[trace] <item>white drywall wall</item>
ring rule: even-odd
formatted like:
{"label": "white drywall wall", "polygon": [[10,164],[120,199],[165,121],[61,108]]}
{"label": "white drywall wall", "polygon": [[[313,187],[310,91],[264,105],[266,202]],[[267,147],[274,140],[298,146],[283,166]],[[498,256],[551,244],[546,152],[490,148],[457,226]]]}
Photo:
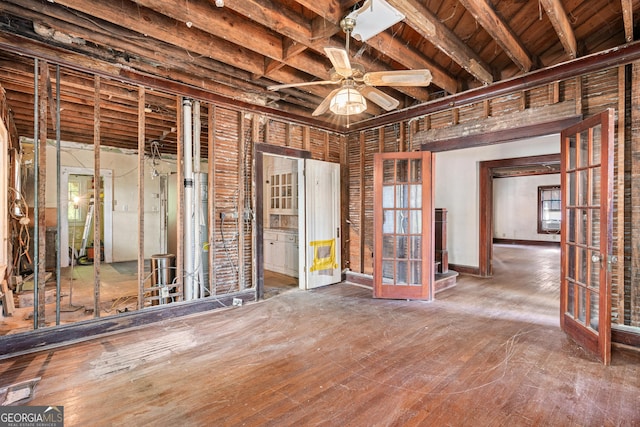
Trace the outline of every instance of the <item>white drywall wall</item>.
{"label": "white drywall wall", "polygon": [[479,162],[493,160],[559,153],[560,149],[560,138],[557,134],[527,139],[481,147],[435,153],[435,207],[448,209],[447,224],[447,245],[450,263],[473,267],[479,267],[479,189],[478,184]]}
{"label": "white drywall wall", "polygon": [[538,212],[538,186],[560,185],[560,174],[546,175],[501,178],[493,180],[493,225],[495,238],[520,240],[549,241],[559,242],[561,234],[538,234],[537,230]]}

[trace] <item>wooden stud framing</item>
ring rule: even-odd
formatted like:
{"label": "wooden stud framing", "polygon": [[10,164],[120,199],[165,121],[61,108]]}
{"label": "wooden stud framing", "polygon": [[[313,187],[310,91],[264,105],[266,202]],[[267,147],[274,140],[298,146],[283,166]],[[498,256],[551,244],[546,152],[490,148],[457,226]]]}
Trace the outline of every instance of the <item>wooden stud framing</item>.
{"label": "wooden stud framing", "polygon": [[[341,232],[342,257],[341,264],[343,268],[350,267],[350,257],[349,244],[350,238],[349,227],[347,221],[349,217],[349,196],[348,191],[341,191]],[[346,136],[339,136],[340,164],[340,174],[342,183],[349,183],[348,151],[348,140]]]}
{"label": "wooden stud framing", "polygon": [[94,177],[93,190],[94,208],[93,212],[94,238],[94,260],[93,264],[94,276],[94,317],[100,317],[100,280],[101,236],[100,229],[101,225],[100,216],[100,198],[101,188],[100,165],[101,135],[101,117],[100,102],[101,80],[100,76],[96,75],[94,81]]}
{"label": "wooden stud framing", "polygon": [[[251,227],[253,239],[251,247],[252,251],[251,256],[252,287],[256,290],[256,300],[258,295],[258,271],[257,267],[258,263],[258,247],[256,243],[257,233],[256,228],[257,196],[257,182],[262,178],[257,173],[257,164],[255,144],[259,142],[260,136],[260,125],[261,117],[256,114],[252,114],[251,148],[250,151],[252,159],[251,187],[253,191],[251,197],[251,205],[253,208],[250,214],[250,218],[247,222]],[[307,127],[302,127],[305,132],[305,144],[310,143],[309,138],[309,132]]]}
{"label": "wooden stud framing", "polygon": [[287,147],[291,146],[291,123],[289,122],[288,121],[285,125],[285,138],[284,145]]}
{"label": "wooden stud framing", "polygon": [[264,143],[270,143],[270,125],[271,121],[268,117],[265,124],[265,130],[264,134],[265,138]]}
{"label": "wooden stud framing", "polygon": [[489,99],[486,99],[482,101],[483,105],[483,117],[486,118],[490,117],[491,115],[491,104]]}
{"label": "wooden stud framing", "polygon": [[215,256],[216,252],[215,237],[215,220],[216,216],[215,207],[215,163],[216,159],[215,154],[216,111],[216,107],[211,103],[207,103],[208,125],[207,146],[208,168],[208,219],[208,237],[209,249],[208,253],[209,273],[209,287],[211,295],[217,295],[217,290],[215,268]]}
{"label": "wooden stud framing", "polygon": [[327,161],[329,160],[330,152],[329,140],[329,136],[328,132],[324,132],[324,160]]}
{"label": "wooden stud framing", "polygon": [[138,239],[137,262],[138,292],[138,308],[143,309],[145,301],[144,294],[145,281],[144,272],[144,165],[145,143],[145,123],[146,119],[145,112],[145,88],[139,85],[138,92],[138,189]]}
{"label": "wooden stud framing", "polygon": [[[305,126],[305,127],[302,128],[303,136],[303,149],[310,152],[311,148],[310,133],[309,128]],[[255,134],[256,134],[255,130],[256,126],[255,125],[256,120],[254,117],[254,135],[253,142],[255,142],[258,140]]]}
{"label": "wooden stud framing", "polygon": [[[618,301],[612,300],[612,305],[618,305],[620,301],[624,301],[624,264],[625,242],[625,145],[626,123],[626,66],[622,65],[618,67],[618,90],[617,139],[615,147],[616,165],[616,169],[615,176],[617,180],[615,189],[617,206],[615,211],[617,226],[617,234],[613,236],[615,243],[617,262],[615,266],[617,274]],[[624,314],[624,305],[621,310]]]}
{"label": "wooden stud framing", "polygon": [[549,84],[549,103],[551,104],[555,104],[559,102],[560,98],[560,83],[561,82],[557,81]]}
{"label": "wooden stud framing", "polygon": [[582,102],[583,102],[582,91],[582,76],[579,76],[575,78],[576,83],[575,94],[576,110],[576,114],[581,115],[583,111]]}
{"label": "wooden stud framing", "polygon": [[[246,289],[245,272],[245,243],[244,214],[244,206],[245,188],[243,184],[245,177],[244,151],[245,139],[245,127],[244,115],[241,111],[237,113],[239,131],[238,129],[238,201],[237,211],[238,219],[236,223],[238,226],[238,287],[240,291]],[[287,124],[287,141],[289,140],[290,134],[290,124]]]}
{"label": "wooden stud framing", "polygon": [[408,140],[408,147],[409,151],[413,151],[414,150],[413,143],[413,137],[415,133],[416,124],[415,120],[409,120],[408,125],[408,133],[409,131]]}
{"label": "wooden stud framing", "polygon": [[360,182],[359,186],[360,190],[360,206],[359,215],[360,237],[360,268],[359,272],[364,272],[365,262],[365,222],[366,218],[365,214],[366,210],[365,199],[364,194],[365,196],[365,157],[366,153],[365,146],[366,141],[365,132],[359,132],[360,148],[360,170],[359,172]]}

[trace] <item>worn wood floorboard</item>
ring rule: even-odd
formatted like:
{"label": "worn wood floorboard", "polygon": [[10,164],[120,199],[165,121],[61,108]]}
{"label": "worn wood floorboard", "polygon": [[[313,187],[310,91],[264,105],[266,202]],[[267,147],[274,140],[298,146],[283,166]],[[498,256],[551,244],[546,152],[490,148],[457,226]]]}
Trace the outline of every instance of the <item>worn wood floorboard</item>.
{"label": "worn wood floorboard", "polygon": [[42,378],[29,405],[64,405],[66,426],[142,426],[501,426],[640,426],[640,354],[630,350],[614,348],[612,366],[604,367],[566,337],[558,328],[558,251],[520,246],[496,246],[496,274],[492,280],[461,276],[456,287],[439,294],[435,302],[375,300],[368,289],[346,283],[306,292],[294,289],[260,302],[171,320],[80,343],[0,361],[0,387],[37,377]]}

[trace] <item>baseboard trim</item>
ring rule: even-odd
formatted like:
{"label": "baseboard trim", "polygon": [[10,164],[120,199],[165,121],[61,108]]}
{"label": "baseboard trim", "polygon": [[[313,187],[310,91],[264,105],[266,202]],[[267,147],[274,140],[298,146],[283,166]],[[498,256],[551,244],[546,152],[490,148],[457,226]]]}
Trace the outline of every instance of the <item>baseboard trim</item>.
{"label": "baseboard trim", "polygon": [[[455,286],[458,274],[459,273],[451,269],[447,273],[441,274],[436,274],[435,292],[436,294],[444,290],[449,289]],[[348,271],[345,274],[345,281],[349,283],[373,289],[374,285],[373,276],[371,275]]]}
{"label": "baseboard trim", "polygon": [[528,240],[510,239],[498,238],[494,238],[492,243],[499,244],[525,245],[546,246],[560,247],[560,242],[554,241],[548,241]]}
{"label": "baseboard trim", "polygon": [[479,267],[456,264],[449,263],[449,268],[461,274],[471,275],[475,276],[482,277],[480,274]]}
{"label": "baseboard trim", "polygon": [[620,329],[612,327],[611,334],[611,338],[612,342],[640,348],[640,333],[633,332]]}

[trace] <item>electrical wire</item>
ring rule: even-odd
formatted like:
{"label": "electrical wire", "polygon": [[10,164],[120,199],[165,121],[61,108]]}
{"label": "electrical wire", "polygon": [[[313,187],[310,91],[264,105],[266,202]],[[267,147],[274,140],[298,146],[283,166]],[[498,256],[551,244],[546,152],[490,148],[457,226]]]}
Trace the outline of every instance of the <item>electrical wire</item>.
{"label": "electrical wire", "polygon": [[32,265],[32,260],[29,253],[30,241],[30,236],[28,228],[30,221],[28,215],[28,206],[24,195],[13,187],[9,187],[9,190],[15,192],[17,196],[11,202],[9,209],[9,213],[11,217],[19,227],[17,232],[18,250],[14,259],[13,270],[20,272],[18,266],[22,258],[25,257],[30,265]]}

